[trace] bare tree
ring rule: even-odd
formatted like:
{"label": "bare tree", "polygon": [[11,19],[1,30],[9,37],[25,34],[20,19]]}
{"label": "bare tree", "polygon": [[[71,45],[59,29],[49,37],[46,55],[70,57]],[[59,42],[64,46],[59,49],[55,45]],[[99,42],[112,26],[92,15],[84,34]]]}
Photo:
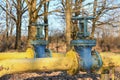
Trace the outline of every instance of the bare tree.
{"label": "bare tree", "polygon": [[[13,13],[15,12],[10,12],[12,11],[5,9],[1,4],[0,6],[2,9],[2,10],[6,12],[6,14],[10,16],[10,18],[12,18],[16,24],[16,36],[15,49],[19,49],[21,41],[21,28],[22,16],[25,12],[27,10],[25,6],[25,9],[24,7],[23,3],[24,5],[24,0],[17,0],[16,2],[13,0],[12,0],[12,4],[11,3],[9,0],[6,0],[6,5],[8,5],[11,7],[13,5],[16,10],[16,14]],[[17,18],[16,16],[17,14]],[[11,5],[10,5],[10,4],[11,4]]]}
{"label": "bare tree", "polygon": [[79,22],[75,21],[72,22],[71,18],[73,17],[71,16],[76,16],[80,15],[80,11],[82,6],[81,7],[83,0],[62,0],[62,3],[64,11],[66,23],[66,47],[67,45],[66,49],[67,47],[66,51],[70,50],[71,48],[70,44],[71,38],[74,39],[76,39],[76,34],[78,30],[78,24],[77,23]]}
{"label": "bare tree", "polygon": [[[120,4],[119,2],[115,7],[113,3],[114,3],[114,0],[108,1],[110,0],[101,0],[103,1],[94,0],[93,9],[93,16],[96,18],[93,19],[92,30],[91,34],[91,38],[94,38],[95,28],[96,30],[97,25],[102,25],[106,24],[113,25],[108,21],[112,21],[110,20],[106,21],[102,20],[99,20],[103,17],[105,16],[103,15],[108,15],[108,16],[112,13],[109,11],[114,11],[115,9],[119,9],[120,8],[119,4]],[[110,17],[111,17],[111,16],[110,15]]]}
{"label": "bare tree", "polygon": [[[81,12],[80,12],[82,9],[82,4],[83,0],[75,0],[74,10],[73,14],[75,15],[73,16],[77,16],[81,15]],[[76,39],[76,35],[78,31],[78,22],[79,21],[75,20],[73,21],[72,22],[72,35],[71,36],[74,41]]]}
{"label": "bare tree", "polygon": [[[8,13],[6,11],[6,37],[7,41],[6,39],[7,46],[6,44],[7,47],[7,51],[8,49],[8,27],[9,29],[8,22]],[[8,12],[8,6],[6,2],[6,9]]]}
{"label": "bare tree", "polygon": [[71,36],[71,16],[72,18],[71,11],[71,0],[66,0],[65,4],[66,4],[65,12],[66,20],[66,44],[67,48],[66,51],[70,50],[70,46]]}
{"label": "bare tree", "polygon": [[[44,16],[44,23],[47,24],[48,24],[48,14],[47,14],[49,6],[49,2],[47,3],[48,2],[44,3],[44,11],[45,15]],[[48,26],[45,26],[44,30],[45,28],[44,32],[45,30],[45,40],[48,40]]]}
{"label": "bare tree", "polygon": [[[96,26],[95,27],[96,19],[93,19],[92,29],[91,36],[92,38],[94,35],[95,28]],[[97,0],[94,0],[93,12],[93,16],[96,16],[97,2]]]}
{"label": "bare tree", "polygon": [[49,1],[50,0],[41,0],[37,6],[37,0],[25,0],[27,4],[28,8],[29,16],[29,20],[28,33],[28,45],[26,46],[31,47],[32,47],[30,44],[31,39],[32,40],[35,40],[36,31],[36,27],[31,25],[32,23],[36,23],[39,16],[42,16],[38,14],[42,7],[42,5]]}

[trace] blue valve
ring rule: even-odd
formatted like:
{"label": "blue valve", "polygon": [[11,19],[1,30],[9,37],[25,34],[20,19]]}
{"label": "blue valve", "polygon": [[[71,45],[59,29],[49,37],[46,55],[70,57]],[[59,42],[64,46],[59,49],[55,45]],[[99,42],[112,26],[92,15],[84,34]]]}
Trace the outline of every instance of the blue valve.
{"label": "blue valve", "polygon": [[37,29],[36,40],[35,40],[30,43],[34,46],[35,52],[35,57],[40,58],[46,57],[50,57],[51,55],[51,54],[50,50],[46,48],[46,47],[48,43],[48,41],[44,40],[45,37],[43,33],[44,31],[44,26],[48,25],[46,24],[42,24],[32,23],[33,26],[36,26]]}
{"label": "blue valve", "polygon": [[[81,61],[82,62],[80,62],[83,69],[89,72],[90,70],[91,72],[94,66],[94,70],[95,68],[96,70],[100,68],[102,64],[102,60],[98,52],[96,52],[92,51],[92,47],[96,45],[96,40],[95,39],[91,39],[87,38],[91,35],[90,34],[88,30],[87,23],[88,25],[88,20],[90,20],[94,18],[95,17],[73,17],[72,20],[78,20],[79,22],[79,30],[77,34],[77,40],[73,40],[71,41],[71,45],[73,45],[75,50],[76,50],[76,52],[80,55]],[[96,53],[93,55],[91,54]],[[97,59],[96,57],[97,55]]]}

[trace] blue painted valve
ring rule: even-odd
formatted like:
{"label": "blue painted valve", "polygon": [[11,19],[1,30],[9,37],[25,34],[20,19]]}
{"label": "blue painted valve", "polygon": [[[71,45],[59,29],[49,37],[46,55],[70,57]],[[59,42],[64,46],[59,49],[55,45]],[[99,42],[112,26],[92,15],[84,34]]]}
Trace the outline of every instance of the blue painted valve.
{"label": "blue painted valve", "polygon": [[48,25],[46,24],[39,24],[35,23],[37,24],[31,24],[35,26],[36,26],[37,30],[36,40],[35,40],[30,43],[34,46],[35,52],[35,57],[39,58],[50,57],[51,55],[50,50],[46,48],[46,46],[48,43],[48,41],[44,40],[44,36],[43,32],[44,30],[44,26]]}
{"label": "blue painted valve", "polygon": [[72,20],[78,20],[79,22],[79,32],[77,34],[77,38],[76,40],[72,40],[71,43],[71,45],[73,45],[76,51],[80,56],[81,60],[80,59],[80,63],[82,67],[82,69],[89,72],[89,71],[93,71],[94,70],[92,69],[97,70],[102,66],[102,61],[100,56],[98,52],[96,51],[92,51],[92,47],[96,45],[96,41],[95,39],[91,39],[89,38],[90,34],[88,31],[87,24],[89,19],[90,20],[94,18],[92,17],[73,17]]}

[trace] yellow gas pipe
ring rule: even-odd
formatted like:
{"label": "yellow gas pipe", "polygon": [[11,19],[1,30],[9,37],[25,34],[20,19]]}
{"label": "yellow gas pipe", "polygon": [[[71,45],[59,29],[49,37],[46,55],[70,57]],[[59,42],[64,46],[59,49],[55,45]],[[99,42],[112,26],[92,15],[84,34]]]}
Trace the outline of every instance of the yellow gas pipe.
{"label": "yellow gas pipe", "polygon": [[19,73],[24,72],[39,71],[51,71],[62,70],[60,71],[64,70],[68,72],[68,74],[72,75],[76,73],[77,73],[77,72],[79,68],[79,58],[77,54],[78,53],[73,52],[75,51],[71,51],[65,54],[67,55],[64,57],[59,57],[47,58],[43,58],[27,59],[9,59],[0,61],[0,76],[2,76],[6,74]]}
{"label": "yellow gas pipe", "polygon": [[103,53],[99,54],[101,55],[103,63],[103,65],[101,69],[101,70],[108,69],[108,70],[115,67],[120,67],[120,54],[110,53]]}
{"label": "yellow gas pipe", "polygon": [[0,53],[0,60],[11,59],[18,59],[21,58],[19,59],[24,58],[34,58],[34,53],[33,49],[29,48],[25,51],[27,52],[6,52]]}
{"label": "yellow gas pipe", "polygon": [[[25,51],[27,52],[6,52],[0,53],[0,60],[11,59],[15,59],[28,58],[34,58],[34,50],[31,48],[29,48]],[[56,53],[52,53],[52,57],[64,57],[65,55],[66,54]]]}
{"label": "yellow gas pipe", "polygon": [[103,64],[101,68],[98,73],[101,73],[105,70],[110,70],[116,67],[120,67],[120,54],[110,53],[102,53],[100,54],[102,58]]}
{"label": "yellow gas pipe", "polygon": [[[20,73],[23,72],[40,71],[55,71],[60,70],[60,71],[64,70],[68,72],[68,74],[72,75],[78,72],[81,66],[80,67],[79,61],[80,59],[76,52],[72,51],[72,50],[65,54],[56,53],[52,53],[52,57],[50,58],[35,58],[34,60],[34,52],[33,50],[29,48],[25,53],[8,53],[10,54],[2,53],[0,55],[0,76],[2,76],[6,74]],[[102,58],[103,62],[103,65],[101,69],[100,70],[101,73],[104,69],[111,69],[111,68],[120,66],[120,56],[119,54],[107,53],[104,53],[100,54]],[[33,58],[31,59],[19,59],[21,58]],[[5,60],[6,59],[8,60]]]}
{"label": "yellow gas pipe", "polygon": [[[99,71],[98,73],[102,74],[101,75],[101,80],[109,80],[105,78],[110,78],[111,76],[111,80],[115,80],[114,71],[115,67],[120,67],[120,54],[110,53],[102,53],[99,55],[101,55],[103,63],[103,65]],[[105,70],[110,71],[110,74],[112,75],[110,75],[104,72],[107,71]]]}

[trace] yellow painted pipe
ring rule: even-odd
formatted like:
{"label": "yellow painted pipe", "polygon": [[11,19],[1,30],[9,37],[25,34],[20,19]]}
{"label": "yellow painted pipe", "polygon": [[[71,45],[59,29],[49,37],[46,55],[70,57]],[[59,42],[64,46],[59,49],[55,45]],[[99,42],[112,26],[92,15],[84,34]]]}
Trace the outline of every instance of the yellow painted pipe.
{"label": "yellow painted pipe", "polygon": [[29,48],[25,51],[27,52],[8,52],[0,53],[0,60],[7,59],[13,59],[26,58],[34,58],[34,53],[33,49]]}
{"label": "yellow painted pipe", "polygon": [[[33,49],[29,48],[25,51],[27,52],[6,52],[0,53],[0,60],[10,59],[14,59],[25,58],[34,58],[34,53]],[[52,57],[65,57],[65,54],[59,53],[52,53]]]}
{"label": "yellow painted pipe", "polygon": [[24,72],[39,71],[50,71],[63,70],[67,70],[68,74],[72,75],[76,73],[77,73],[77,72],[79,68],[79,58],[77,54],[78,53],[76,53],[73,51],[69,51],[68,54],[67,52],[65,57],[61,57],[57,58],[59,57],[48,58],[44,58],[28,59],[9,59],[0,61],[0,76],[2,76],[6,74],[19,73]]}
{"label": "yellow painted pipe", "polygon": [[101,55],[103,63],[103,66],[101,67],[106,68],[119,67],[120,65],[120,54],[110,53],[103,53],[99,54]]}
{"label": "yellow painted pipe", "polygon": [[[70,51],[65,54],[56,53],[52,53],[52,56],[54,57],[48,58],[39,58],[33,59],[35,58],[31,59],[11,59],[11,57],[8,58],[10,59],[5,60],[1,60],[0,63],[0,76],[2,76],[6,74],[20,73],[23,72],[39,71],[53,71],[62,70],[60,71],[64,70],[67,71],[68,74],[72,75],[76,73],[80,70],[81,64],[80,66],[79,60],[81,60],[76,52],[71,50],[72,51]],[[114,54],[113,54],[104,53],[100,54],[102,58],[103,62],[103,66],[102,66],[101,70],[107,69],[111,69],[111,67],[116,67],[120,66],[120,55]],[[31,49],[29,49],[27,53],[25,53],[24,54],[31,54],[28,52],[32,52],[33,53]],[[5,58],[6,57],[2,58],[5,59]],[[22,54],[23,54],[23,53],[20,53]],[[15,58],[17,58],[16,56]],[[20,58],[19,56],[18,58]]]}
{"label": "yellow painted pipe", "polygon": [[[102,58],[103,64],[101,68],[98,72],[98,73],[102,75],[101,78],[101,80],[106,80],[105,77],[111,77],[111,79],[114,80],[115,79],[114,76],[114,71],[115,67],[120,67],[120,54],[110,53],[100,53],[100,54]],[[112,70],[111,76],[110,75],[105,73],[106,69],[108,71]]]}
{"label": "yellow painted pipe", "polygon": [[52,53],[52,57],[65,57],[66,54],[60,53]]}
{"label": "yellow painted pipe", "polygon": [[[103,64],[101,68],[98,73],[101,74],[101,80],[107,80],[106,77],[110,78],[109,77],[112,79],[110,80],[115,80],[114,71],[115,67],[120,67],[120,54],[117,54],[109,52],[110,53],[100,53],[100,54],[102,58]],[[110,74],[104,72],[107,70],[107,71],[111,71]]]}

